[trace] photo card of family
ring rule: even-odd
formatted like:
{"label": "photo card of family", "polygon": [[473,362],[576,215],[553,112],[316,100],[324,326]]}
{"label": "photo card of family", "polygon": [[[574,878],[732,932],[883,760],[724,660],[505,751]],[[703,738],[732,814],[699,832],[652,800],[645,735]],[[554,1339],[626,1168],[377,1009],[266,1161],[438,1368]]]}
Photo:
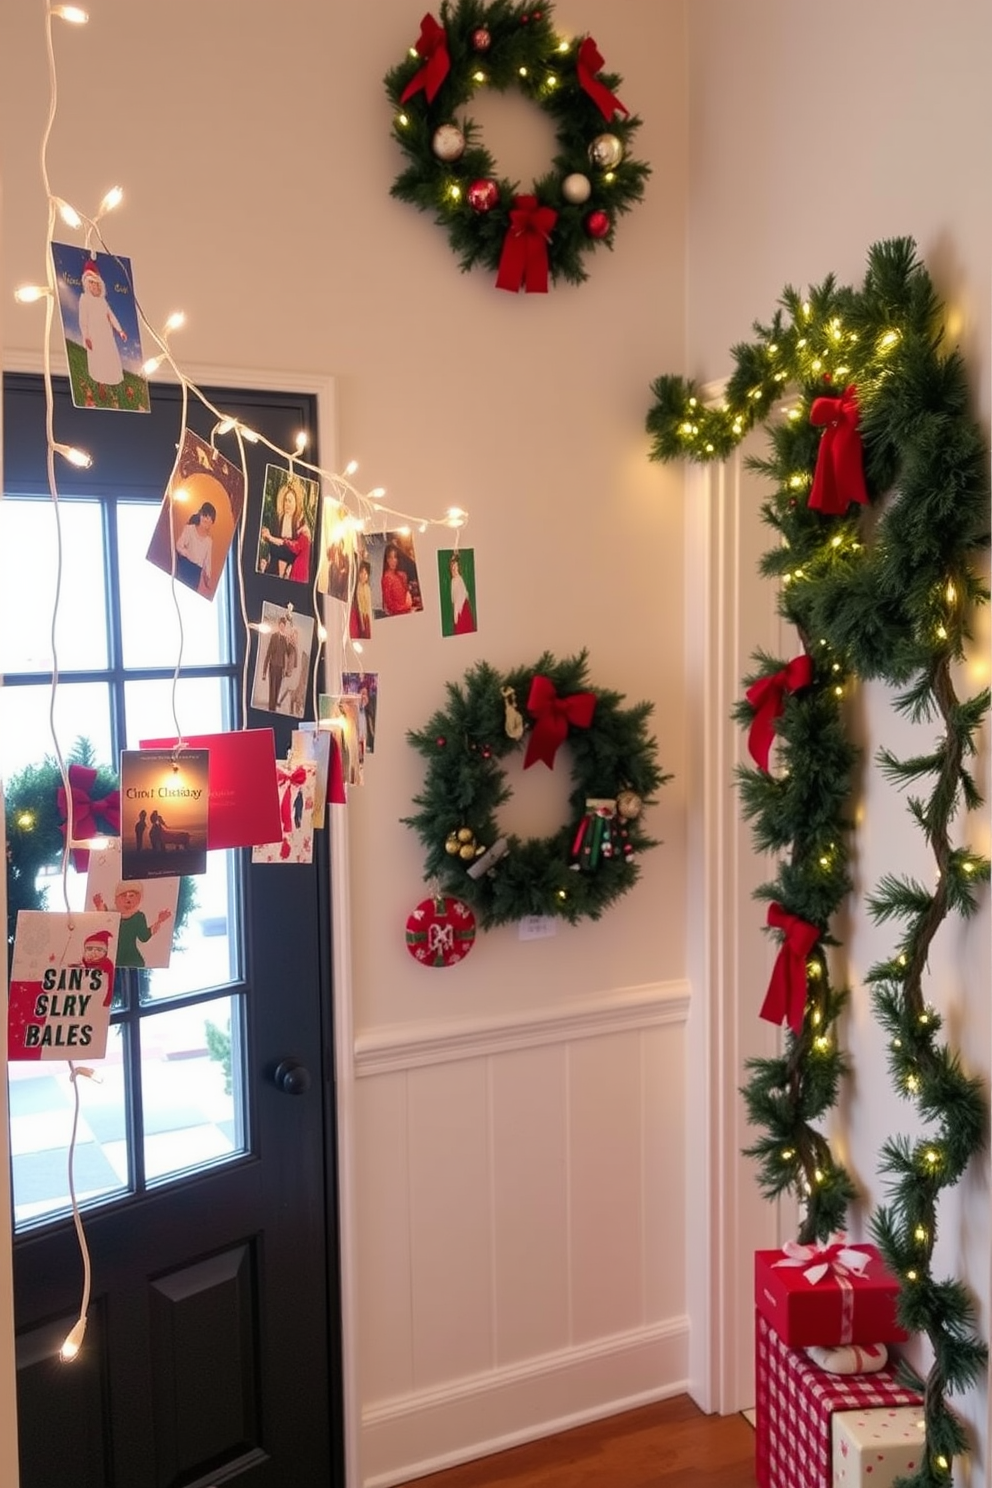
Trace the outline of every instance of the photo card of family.
{"label": "photo card of family", "polygon": [[130,259],[106,253],[95,253],[78,246],[53,242],[51,248],[73,405],[78,407],[140,412],[150,412],[148,382],[142,370],[144,361]]}
{"label": "photo card of family", "polygon": [[318,512],[319,483],[282,467],[268,464],[265,472],[256,563],[257,572],[295,583],[309,584],[311,575],[311,563]]}
{"label": "photo card of family", "polygon": [[257,627],[258,643],[250,704],[252,708],[301,719],[306,711],[308,679],[314,639],[314,617],[295,612],[292,605],[283,606],[263,600],[261,621]]}
{"label": "photo card of family", "polygon": [[118,913],[19,911],[16,924],[7,1013],[9,1060],[98,1059],[106,1054],[116,959],[119,918]]}
{"label": "photo card of family", "polygon": [[121,836],[122,879],[127,881],[205,873],[208,834],[209,775],[208,750],[183,747],[169,750],[122,750],[120,760]]}
{"label": "photo card of family", "polygon": [[213,599],[245,505],[245,474],[191,429],[186,430],[146,556],[149,562],[170,575],[174,570],[176,580],[208,600]]}

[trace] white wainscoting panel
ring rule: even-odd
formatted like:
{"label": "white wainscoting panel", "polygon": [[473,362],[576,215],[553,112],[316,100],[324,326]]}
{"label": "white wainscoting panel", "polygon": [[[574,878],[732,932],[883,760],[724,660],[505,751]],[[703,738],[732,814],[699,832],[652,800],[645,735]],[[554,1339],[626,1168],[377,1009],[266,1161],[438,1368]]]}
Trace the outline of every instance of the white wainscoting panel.
{"label": "white wainscoting panel", "polygon": [[427,1471],[683,1390],[688,1370],[683,1196],[686,984],[628,989],[532,1016],[382,1031],[356,1038],[357,1216],[362,1412],[361,1462],[367,1488],[384,1488]]}

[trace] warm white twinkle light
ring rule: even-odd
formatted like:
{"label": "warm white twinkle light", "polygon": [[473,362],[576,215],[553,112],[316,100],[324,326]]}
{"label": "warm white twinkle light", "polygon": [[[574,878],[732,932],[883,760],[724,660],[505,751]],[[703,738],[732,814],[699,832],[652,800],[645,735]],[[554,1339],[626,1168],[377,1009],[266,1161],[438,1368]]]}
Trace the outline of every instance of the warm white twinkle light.
{"label": "warm white twinkle light", "polygon": [[91,457],[84,451],[76,447],[57,443],[54,447],[57,453],[61,454],[68,462],[78,468],[88,468],[92,465]]}
{"label": "warm white twinkle light", "polygon": [[123,199],[123,188],[115,185],[106,193],[101,202],[95,220],[99,220],[105,214],[116,209]]}
{"label": "warm white twinkle light", "polygon": [[345,475],[349,477],[355,474],[358,469],[358,462],[354,460],[350,460],[345,467]]}
{"label": "warm white twinkle light", "polygon": [[306,448],[308,443],[308,436],[305,430],[299,430],[295,437],[295,449],[297,454],[302,454]]}
{"label": "warm white twinkle light", "polygon": [[59,213],[63,221],[72,228],[78,228],[82,226],[82,220],[78,212],[66,201],[60,200],[58,206]]}
{"label": "warm white twinkle light", "polygon": [[88,13],[78,6],[61,4],[51,7],[51,14],[72,24],[82,25],[88,23]]}
{"label": "warm white twinkle light", "polygon": [[63,1343],[60,1350],[60,1358],[62,1362],[72,1362],[79,1354],[85,1333],[87,1320],[85,1316],[81,1316],[70,1331]]}
{"label": "warm white twinkle light", "polygon": [[50,292],[47,287],[29,284],[18,287],[13,294],[16,302],[24,304],[33,303],[46,297]]}
{"label": "warm white twinkle light", "polygon": [[164,355],[159,354],[148,359],[143,364],[141,369],[144,376],[148,377],[155,373],[161,366],[165,360]]}

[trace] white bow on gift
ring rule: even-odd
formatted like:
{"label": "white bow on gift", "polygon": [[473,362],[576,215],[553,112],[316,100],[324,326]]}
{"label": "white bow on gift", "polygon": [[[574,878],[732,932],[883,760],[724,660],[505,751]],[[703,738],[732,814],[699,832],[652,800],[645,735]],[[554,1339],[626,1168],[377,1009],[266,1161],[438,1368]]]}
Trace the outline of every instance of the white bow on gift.
{"label": "white bow on gift", "polygon": [[804,1245],[794,1241],[788,1241],[782,1246],[786,1257],[775,1262],[773,1267],[802,1267],[804,1277],[811,1285],[815,1285],[830,1273],[841,1279],[853,1274],[861,1279],[871,1257],[869,1252],[861,1248],[847,1246],[843,1236],[831,1243],[816,1245]]}

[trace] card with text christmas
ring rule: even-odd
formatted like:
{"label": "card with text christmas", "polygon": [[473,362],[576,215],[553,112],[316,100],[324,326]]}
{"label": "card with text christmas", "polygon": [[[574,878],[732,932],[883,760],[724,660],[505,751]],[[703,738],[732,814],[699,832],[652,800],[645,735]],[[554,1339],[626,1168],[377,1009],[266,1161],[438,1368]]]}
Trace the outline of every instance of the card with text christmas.
{"label": "card with text christmas", "polygon": [[278,466],[266,465],[256,564],[257,572],[302,584],[309,584],[315,527],[318,514],[319,483]]}
{"label": "card with text christmas", "polygon": [[180,882],[178,877],[151,878],[144,880],[123,880],[120,839],[109,839],[105,848],[90,850],[86,892],[86,905],[99,912],[117,912],[120,916],[116,965],[130,968],[166,968],[170,962]]}
{"label": "card with text christmas", "polygon": [[277,763],[276,774],[280,796],[281,836],[279,840],[252,849],[252,862],[273,864],[288,863],[311,863],[313,855],[313,817],[316,764],[314,760],[289,760]]}
{"label": "card with text christmas", "polygon": [[8,1005],[8,1059],[20,1061],[103,1058],[106,1048],[112,999],[119,919],[117,913],[22,911],[17,915]]}
{"label": "card with text christmas", "polygon": [[262,619],[257,627],[258,639],[254,676],[250,703],[252,708],[301,719],[306,710],[311,656],[313,651],[314,621],[312,616],[297,613],[290,604],[285,607],[266,601],[262,604]]}
{"label": "card with text christmas", "polygon": [[[230,733],[187,736],[182,743],[190,748],[207,750],[209,755],[208,850],[249,846],[270,841],[279,831],[279,804],[275,781],[275,737],[272,728],[238,730]],[[141,740],[141,749],[174,749],[175,738]]]}
{"label": "card with text christmas", "polygon": [[438,551],[439,602],[442,637],[448,637],[476,632],[478,627],[477,618],[474,549],[443,549]]}
{"label": "card with text christmas", "polygon": [[244,506],[245,475],[206,441],[187,428],[147,552],[147,560],[209,601],[215,596]]}
{"label": "card with text christmas", "polygon": [[122,876],[126,881],[205,873],[208,836],[209,769],[207,749],[122,750],[120,770]]}
{"label": "card with text christmas", "polygon": [[374,753],[379,680],[377,672],[343,672],[342,677],[342,691],[345,695],[357,697],[358,703],[358,745],[360,761],[364,765],[365,756]]}
{"label": "card with text christmas", "polygon": [[143,371],[144,358],[130,259],[106,253],[97,253],[78,246],[53,242],[51,247],[68,367],[72,400],[75,406],[147,413],[150,408],[147,378]]}

